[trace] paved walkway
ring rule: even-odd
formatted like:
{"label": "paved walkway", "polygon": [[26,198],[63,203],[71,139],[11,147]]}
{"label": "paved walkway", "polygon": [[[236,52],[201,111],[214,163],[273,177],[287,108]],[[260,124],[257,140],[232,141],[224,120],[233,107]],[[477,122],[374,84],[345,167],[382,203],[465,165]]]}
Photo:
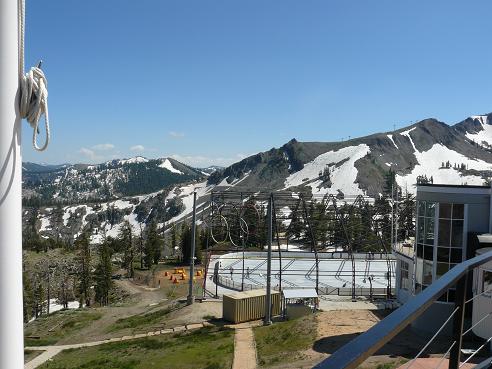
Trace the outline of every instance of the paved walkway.
{"label": "paved walkway", "polygon": [[257,358],[253,330],[251,325],[247,326],[241,327],[236,327],[235,333],[234,356],[232,369],[257,369]]}
{"label": "paved walkway", "polygon": [[202,328],[211,324],[207,322],[201,322],[203,323],[190,324],[162,330],[145,333],[108,339],[100,341],[96,341],[76,344],[65,345],[43,346],[25,347],[26,350],[37,351],[44,351],[42,354],[25,364],[24,369],[35,369],[62,351],[68,349],[87,347],[96,346],[112,342],[124,341],[165,334]]}

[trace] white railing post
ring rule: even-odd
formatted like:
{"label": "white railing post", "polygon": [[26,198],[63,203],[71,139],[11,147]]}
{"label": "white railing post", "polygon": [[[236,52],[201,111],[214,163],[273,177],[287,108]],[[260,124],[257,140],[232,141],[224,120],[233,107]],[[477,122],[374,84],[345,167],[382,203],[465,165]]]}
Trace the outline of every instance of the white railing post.
{"label": "white railing post", "polygon": [[0,368],[19,369],[23,368],[23,312],[22,289],[22,226],[21,175],[22,162],[20,147],[20,121],[17,108],[18,74],[18,0],[0,0],[0,173],[0,321]]}

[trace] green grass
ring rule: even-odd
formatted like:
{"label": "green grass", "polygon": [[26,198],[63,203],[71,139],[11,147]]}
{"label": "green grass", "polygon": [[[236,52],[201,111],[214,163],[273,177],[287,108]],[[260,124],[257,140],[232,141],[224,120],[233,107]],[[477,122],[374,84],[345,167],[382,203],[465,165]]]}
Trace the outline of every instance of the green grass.
{"label": "green grass", "polygon": [[43,316],[26,325],[24,330],[25,342],[25,346],[39,346],[54,345],[62,339],[70,335],[74,332],[83,328],[89,325],[96,320],[100,319],[102,315],[101,313],[88,310],[67,310],[65,311],[59,311],[49,315],[50,316]]}
{"label": "green grass", "polygon": [[180,334],[158,336],[128,341],[110,343],[98,346],[68,350],[64,351],[53,358],[53,360],[41,366],[40,369],[159,369],[163,368],[170,369],[188,368],[193,369],[221,369],[230,368],[232,364],[234,347],[234,331],[230,329],[223,329],[215,328],[204,328]]}
{"label": "green grass", "polygon": [[300,358],[300,353],[313,345],[316,339],[316,326],[315,315],[312,315],[289,321],[275,323],[269,326],[255,327],[254,332],[258,357],[260,366],[268,366],[294,360]]}
{"label": "green grass", "polygon": [[128,329],[141,329],[161,323],[166,316],[176,308],[167,307],[166,308],[154,311],[147,313],[141,314],[119,319],[114,323],[108,327],[107,332],[113,332]]}

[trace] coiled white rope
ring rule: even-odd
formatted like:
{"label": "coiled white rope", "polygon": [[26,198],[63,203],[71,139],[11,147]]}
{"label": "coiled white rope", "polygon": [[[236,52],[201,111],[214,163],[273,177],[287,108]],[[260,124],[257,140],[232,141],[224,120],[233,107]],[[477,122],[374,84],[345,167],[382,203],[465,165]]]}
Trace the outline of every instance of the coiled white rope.
{"label": "coiled white rope", "polygon": [[[48,147],[50,139],[50,132],[48,108],[48,99],[47,80],[40,66],[31,68],[30,71],[24,74],[24,44],[25,30],[24,26],[25,20],[25,0],[18,0],[19,28],[19,63],[18,67],[19,73],[19,110],[21,118],[26,119],[33,129],[33,134],[32,143],[34,148],[38,151],[43,151]],[[46,137],[44,145],[40,147],[37,142],[37,134],[39,134],[39,122],[43,114],[45,121]]]}

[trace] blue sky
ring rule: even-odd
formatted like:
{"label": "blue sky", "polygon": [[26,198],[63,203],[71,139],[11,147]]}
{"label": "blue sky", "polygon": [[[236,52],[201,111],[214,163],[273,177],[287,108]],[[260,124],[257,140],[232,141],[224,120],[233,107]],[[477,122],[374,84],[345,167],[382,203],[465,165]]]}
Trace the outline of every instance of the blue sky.
{"label": "blue sky", "polygon": [[27,0],[26,68],[41,59],[49,81],[49,105],[52,124],[52,142],[47,152],[39,154],[30,149],[31,130],[25,123],[23,135],[23,160],[52,163],[73,162],[100,162],[116,157],[144,156],[149,157],[171,156],[197,166],[229,164],[247,155],[280,146],[292,138],[302,141],[335,141],[405,126],[423,118],[432,117],[454,124],[468,116],[492,111],[492,53],[487,15],[492,13],[492,1],[382,1],[201,0],[116,0],[94,1],[57,0],[41,1]]}

